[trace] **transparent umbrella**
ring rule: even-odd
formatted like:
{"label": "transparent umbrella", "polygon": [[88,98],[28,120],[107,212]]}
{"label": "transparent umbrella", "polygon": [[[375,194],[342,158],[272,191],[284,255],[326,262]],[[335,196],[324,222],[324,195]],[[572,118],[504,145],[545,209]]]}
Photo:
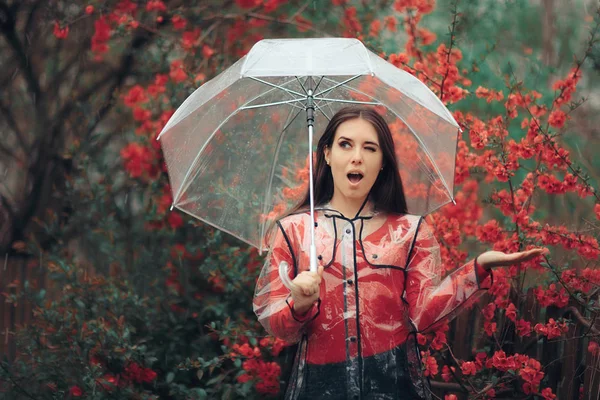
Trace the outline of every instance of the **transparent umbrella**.
{"label": "transparent umbrella", "polygon": [[[238,238],[262,251],[266,249],[265,234],[273,216],[295,202],[308,185],[311,195],[310,212],[314,213],[312,174],[314,146],[332,115],[342,107],[354,104],[373,105],[387,121],[393,133],[398,159],[398,167],[404,187],[409,214],[426,215],[452,200],[456,148],[459,126],[440,100],[418,79],[384,60],[366,48],[359,40],[340,38],[263,40],[255,44],[247,55],[192,93],[176,111],[159,135],[170,178],[174,207]],[[314,242],[311,248],[311,270],[317,270]]]}

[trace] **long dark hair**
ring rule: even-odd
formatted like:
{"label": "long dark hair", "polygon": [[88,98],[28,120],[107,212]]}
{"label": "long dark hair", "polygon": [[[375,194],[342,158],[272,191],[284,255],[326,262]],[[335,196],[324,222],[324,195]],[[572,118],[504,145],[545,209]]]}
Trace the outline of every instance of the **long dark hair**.
{"label": "long dark hair", "polygon": [[[315,205],[318,206],[326,204],[333,197],[334,185],[331,170],[325,160],[325,149],[332,146],[337,129],[343,122],[359,118],[371,123],[377,132],[379,142],[383,155],[383,169],[379,174],[369,194],[369,199],[373,204],[375,209],[382,212],[400,214],[407,214],[407,208],[405,196],[399,172],[392,135],[389,127],[384,118],[372,108],[361,106],[349,106],[341,109],[332,117],[318,143],[316,155],[316,165],[313,172]],[[308,189],[302,199],[287,215],[294,213],[310,206],[310,194]]]}

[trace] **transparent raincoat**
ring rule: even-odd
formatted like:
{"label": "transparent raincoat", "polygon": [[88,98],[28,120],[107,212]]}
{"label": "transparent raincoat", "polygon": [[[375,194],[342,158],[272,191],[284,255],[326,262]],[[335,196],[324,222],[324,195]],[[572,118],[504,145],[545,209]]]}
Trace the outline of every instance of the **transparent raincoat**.
{"label": "transparent raincoat", "polygon": [[320,299],[306,314],[298,315],[294,312],[290,290],[283,285],[278,272],[279,262],[288,262],[290,279],[309,267],[310,217],[309,212],[299,212],[278,221],[269,256],[257,283],[253,305],[259,320],[269,333],[290,343],[299,343],[285,399],[428,399],[432,396],[423,374],[415,334],[430,331],[478,298],[491,284],[490,274],[471,261],[457,269],[443,280],[439,246],[431,229],[421,217],[409,215],[388,215],[365,211],[351,221],[327,206],[315,209],[316,243],[319,263],[324,269],[320,290]]}

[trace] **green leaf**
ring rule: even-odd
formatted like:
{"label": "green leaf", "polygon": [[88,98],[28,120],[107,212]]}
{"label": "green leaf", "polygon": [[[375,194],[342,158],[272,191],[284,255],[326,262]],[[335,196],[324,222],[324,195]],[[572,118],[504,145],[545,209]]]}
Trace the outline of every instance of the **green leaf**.
{"label": "green leaf", "polygon": [[166,377],[166,383],[168,384],[172,383],[175,377],[175,374],[173,372],[169,372]]}
{"label": "green leaf", "polygon": [[202,400],[207,399],[208,396],[206,391],[204,389],[200,388],[194,388],[190,391],[193,396],[194,399]]}

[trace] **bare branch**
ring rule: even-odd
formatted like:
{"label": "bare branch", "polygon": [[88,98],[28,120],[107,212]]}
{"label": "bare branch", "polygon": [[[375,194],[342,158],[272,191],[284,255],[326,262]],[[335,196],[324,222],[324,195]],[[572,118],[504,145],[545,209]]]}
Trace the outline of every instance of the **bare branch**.
{"label": "bare branch", "polygon": [[600,335],[600,330],[594,327],[592,323],[584,317],[583,316],[574,306],[569,306],[571,307],[567,307],[563,314],[564,316],[569,314],[580,324],[584,326],[590,330],[594,335]]}

